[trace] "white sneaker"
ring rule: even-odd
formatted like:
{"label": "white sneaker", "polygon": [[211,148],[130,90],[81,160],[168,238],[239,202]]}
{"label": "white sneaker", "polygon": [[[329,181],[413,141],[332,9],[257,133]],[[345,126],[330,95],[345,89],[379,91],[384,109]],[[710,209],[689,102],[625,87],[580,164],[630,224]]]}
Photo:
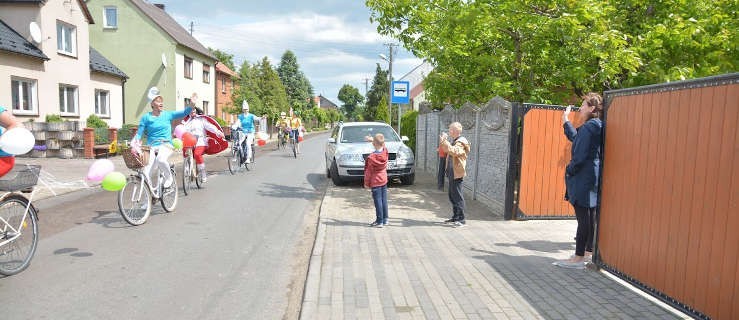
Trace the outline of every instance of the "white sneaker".
{"label": "white sneaker", "polygon": [[203,183],[207,182],[207,174],[203,174],[201,180]]}
{"label": "white sneaker", "polygon": [[251,159],[247,159],[245,162],[246,164],[250,164],[251,163]]}
{"label": "white sneaker", "polygon": [[169,188],[171,187],[173,182],[173,178],[171,177],[169,178],[168,179],[164,181],[163,186],[165,188]]}

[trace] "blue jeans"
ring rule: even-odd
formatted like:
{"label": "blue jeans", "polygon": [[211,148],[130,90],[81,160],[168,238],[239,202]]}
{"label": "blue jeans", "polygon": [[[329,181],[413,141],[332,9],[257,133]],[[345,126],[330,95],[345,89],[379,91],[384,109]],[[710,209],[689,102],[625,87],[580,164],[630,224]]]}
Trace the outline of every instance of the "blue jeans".
{"label": "blue jeans", "polygon": [[387,224],[388,220],[388,213],[387,190],[387,184],[379,187],[372,187],[371,190],[376,212],[376,222],[384,224]]}

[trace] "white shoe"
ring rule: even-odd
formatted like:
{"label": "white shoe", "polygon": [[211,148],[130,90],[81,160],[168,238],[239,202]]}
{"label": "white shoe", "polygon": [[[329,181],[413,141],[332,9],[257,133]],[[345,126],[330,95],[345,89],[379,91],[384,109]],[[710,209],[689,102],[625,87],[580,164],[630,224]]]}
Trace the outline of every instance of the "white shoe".
{"label": "white shoe", "polygon": [[207,182],[207,174],[203,174],[202,177],[201,181],[204,183]]}
{"label": "white shoe", "polygon": [[168,179],[164,181],[163,186],[165,188],[170,188],[172,186],[173,182],[173,178],[171,177],[169,178]]}
{"label": "white shoe", "polygon": [[247,159],[245,162],[246,164],[250,164],[251,163],[251,159]]}

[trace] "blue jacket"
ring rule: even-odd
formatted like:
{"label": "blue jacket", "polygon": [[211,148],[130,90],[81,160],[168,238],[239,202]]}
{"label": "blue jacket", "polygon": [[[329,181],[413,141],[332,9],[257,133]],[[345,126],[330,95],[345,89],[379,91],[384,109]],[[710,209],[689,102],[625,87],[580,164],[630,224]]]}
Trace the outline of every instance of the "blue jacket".
{"label": "blue jacket", "polygon": [[563,125],[565,134],[568,140],[572,141],[571,160],[567,166],[565,175],[566,191],[565,199],[569,200],[570,203],[578,206],[592,208],[597,206],[598,177],[600,172],[600,149],[602,138],[602,124],[601,119],[589,119],[585,124],[575,129],[569,121]]}
{"label": "blue jacket", "polygon": [[172,133],[172,129],[171,124],[172,120],[178,119],[182,118],[191,113],[192,107],[188,106],[184,109],[179,111],[162,111],[159,116],[153,116],[151,112],[147,113],[141,118],[135,138],[140,140],[145,132],[147,136],[147,143],[151,146],[157,146],[163,143],[171,143]]}

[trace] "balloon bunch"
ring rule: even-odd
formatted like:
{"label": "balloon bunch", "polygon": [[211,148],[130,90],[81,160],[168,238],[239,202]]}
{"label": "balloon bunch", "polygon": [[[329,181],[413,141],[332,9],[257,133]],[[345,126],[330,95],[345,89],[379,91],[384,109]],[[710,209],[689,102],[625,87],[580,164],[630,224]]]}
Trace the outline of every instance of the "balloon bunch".
{"label": "balloon bunch", "polygon": [[124,174],[119,172],[114,171],[114,166],[113,162],[107,159],[98,159],[89,167],[86,179],[92,182],[101,182],[102,189],[109,191],[120,191],[126,184],[126,178]]}
{"label": "balloon bunch", "polygon": [[177,138],[173,140],[173,144],[176,149],[181,149],[183,146],[187,148],[195,147],[197,142],[197,138],[189,132],[188,132],[184,125],[181,124],[176,126],[174,130],[174,134]]}

